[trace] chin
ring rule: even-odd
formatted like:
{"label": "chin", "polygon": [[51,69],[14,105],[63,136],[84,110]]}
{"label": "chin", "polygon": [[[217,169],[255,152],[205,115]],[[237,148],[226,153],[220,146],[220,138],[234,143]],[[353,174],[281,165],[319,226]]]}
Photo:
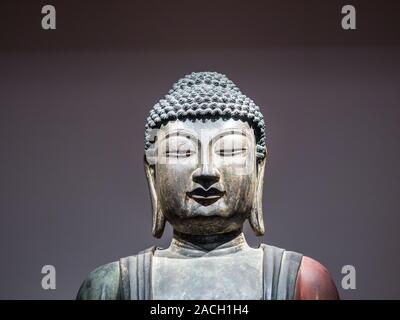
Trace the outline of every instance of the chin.
{"label": "chin", "polygon": [[180,218],[179,220],[172,223],[173,228],[182,233],[197,235],[208,235],[224,233],[230,232],[238,229],[242,228],[245,219],[238,217],[224,217],[219,214],[213,214],[215,215],[207,214],[195,214],[191,213],[190,217]]}
{"label": "chin", "polygon": [[214,204],[207,206],[203,206],[199,205],[198,207],[194,208],[189,212],[188,217],[192,218],[199,217],[222,217],[220,218],[226,217],[226,215],[223,210],[222,212],[215,204]]}
{"label": "chin", "polygon": [[228,218],[232,217],[235,213],[233,212],[233,208],[229,208],[224,200],[225,199],[221,199],[216,202],[209,205],[203,205],[191,200],[190,205],[187,205],[182,216],[189,218],[202,217],[213,217]]}

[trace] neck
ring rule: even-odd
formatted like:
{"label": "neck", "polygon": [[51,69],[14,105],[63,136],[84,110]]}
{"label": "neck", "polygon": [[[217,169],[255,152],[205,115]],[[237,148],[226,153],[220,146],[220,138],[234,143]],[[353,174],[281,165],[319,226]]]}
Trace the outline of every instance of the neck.
{"label": "neck", "polygon": [[190,234],[182,233],[178,231],[174,230],[172,242],[176,245],[188,248],[192,248],[198,250],[206,252],[214,250],[220,248],[227,248],[236,246],[247,245],[246,241],[243,234],[242,229],[238,229],[227,233],[204,235],[194,235]]}

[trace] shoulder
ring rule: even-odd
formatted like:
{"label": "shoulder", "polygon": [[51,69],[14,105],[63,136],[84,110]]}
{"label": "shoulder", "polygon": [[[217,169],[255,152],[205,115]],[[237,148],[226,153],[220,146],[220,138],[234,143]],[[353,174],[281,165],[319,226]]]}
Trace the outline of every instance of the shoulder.
{"label": "shoulder", "polygon": [[78,292],[77,297],[78,300],[102,300],[117,299],[119,298],[120,276],[120,269],[119,262],[118,261],[109,263],[99,267],[92,271],[83,282]]}
{"label": "shoulder", "polygon": [[335,285],[327,269],[319,262],[307,256],[303,256],[298,272],[296,283],[295,300],[333,300],[340,299]]}
{"label": "shoulder", "polygon": [[91,272],[81,285],[76,298],[79,300],[109,300],[130,299],[130,285],[132,285],[132,281],[136,281],[134,276],[132,280],[129,275],[132,274],[137,274],[140,279],[143,277],[149,277],[150,264],[151,258],[156,248],[157,247],[153,246],[136,254],[122,258],[118,261],[106,264],[97,268]]}

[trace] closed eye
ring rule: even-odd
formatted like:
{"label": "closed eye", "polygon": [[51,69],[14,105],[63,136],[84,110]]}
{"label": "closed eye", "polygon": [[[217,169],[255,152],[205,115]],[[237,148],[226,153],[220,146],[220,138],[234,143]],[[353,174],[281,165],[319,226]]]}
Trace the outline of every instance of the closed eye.
{"label": "closed eye", "polygon": [[190,157],[194,152],[190,150],[167,150],[165,153],[166,157],[173,158],[183,158]]}
{"label": "closed eye", "polygon": [[248,150],[245,148],[239,148],[235,149],[221,149],[216,151],[217,154],[223,157],[234,156],[238,155],[242,155]]}

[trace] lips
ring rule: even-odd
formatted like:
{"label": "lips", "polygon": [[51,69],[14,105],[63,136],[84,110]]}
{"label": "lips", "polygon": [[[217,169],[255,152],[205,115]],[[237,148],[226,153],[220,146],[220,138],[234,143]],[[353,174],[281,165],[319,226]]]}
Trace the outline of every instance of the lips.
{"label": "lips", "polygon": [[225,193],[224,191],[221,191],[215,188],[211,188],[207,190],[204,189],[199,187],[191,191],[186,193],[188,197],[194,200],[200,204],[204,206],[207,206],[212,204],[219,200]]}

